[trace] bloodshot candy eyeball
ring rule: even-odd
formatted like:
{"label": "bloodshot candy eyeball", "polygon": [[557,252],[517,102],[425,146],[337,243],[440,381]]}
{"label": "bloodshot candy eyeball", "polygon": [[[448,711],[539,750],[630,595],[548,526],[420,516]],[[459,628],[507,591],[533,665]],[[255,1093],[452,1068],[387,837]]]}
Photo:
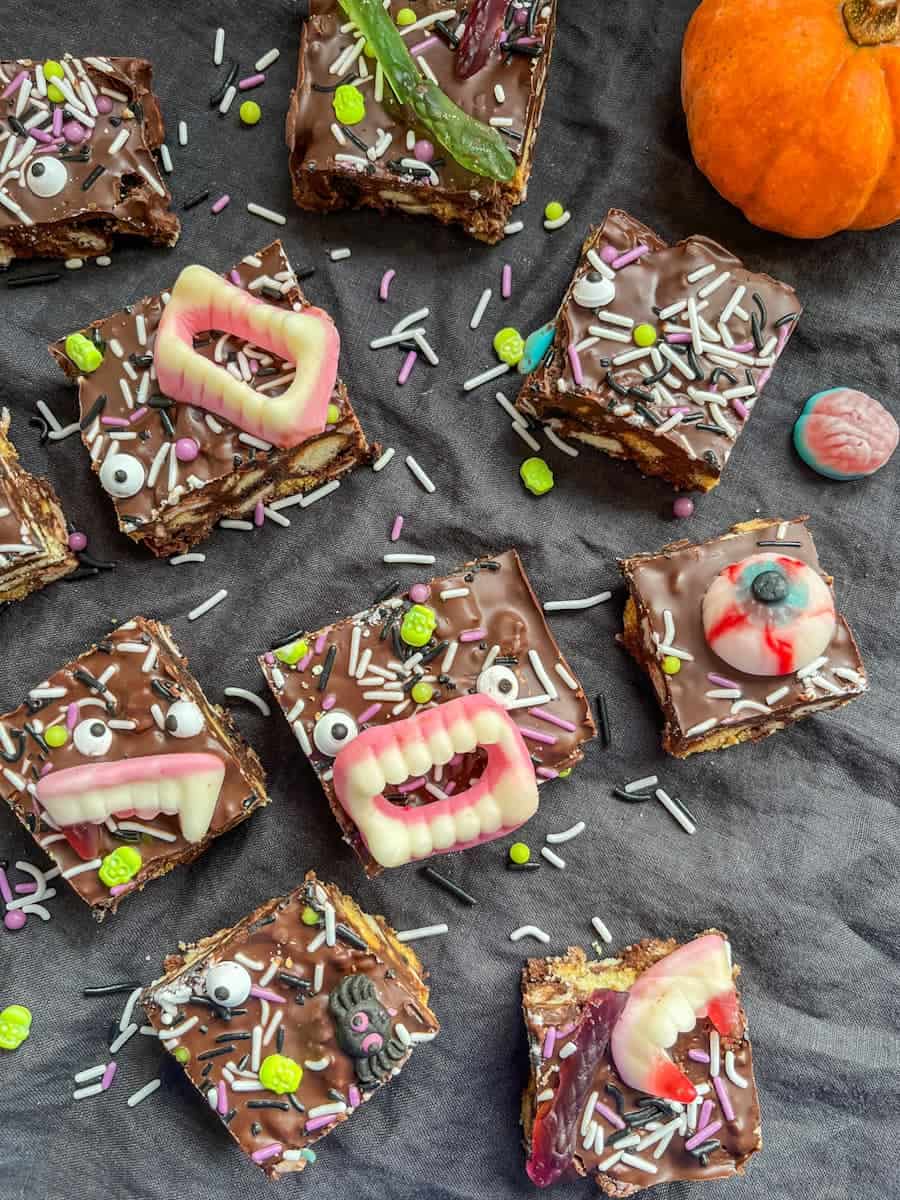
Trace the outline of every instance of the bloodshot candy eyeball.
{"label": "bloodshot candy eyeball", "polygon": [[835,632],[836,617],[832,592],[819,574],[802,561],[775,553],[760,553],[725,567],[713,581],[702,600],[702,614],[705,637],[712,650],[727,664],[747,674],[762,676],[778,676],[795,672],[815,660],[826,650]]}

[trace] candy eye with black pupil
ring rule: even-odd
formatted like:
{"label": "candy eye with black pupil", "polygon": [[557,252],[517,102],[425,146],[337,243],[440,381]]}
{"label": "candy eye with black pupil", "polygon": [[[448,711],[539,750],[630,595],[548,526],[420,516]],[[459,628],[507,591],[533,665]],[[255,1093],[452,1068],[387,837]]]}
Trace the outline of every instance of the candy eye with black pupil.
{"label": "candy eye with black pupil", "polygon": [[100,471],[100,481],[107,493],[116,498],[128,498],[138,493],[144,485],[145,473],[142,463],[134,456],[123,453],[116,453],[106,458]]}
{"label": "candy eye with black pupil", "polygon": [[490,697],[503,707],[518,699],[519,689],[518,679],[514,672],[504,665],[493,665],[480,672],[476,682],[477,691]]}
{"label": "candy eye with black pupil", "polygon": [[252,980],[247,970],[239,963],[227,960],[215,964],[209,968],[205,981],[206,994],[219,1005],[225,1008],[231,1008],[242,1004],[250,994]]}
{"label": "candy eye with black pupil", "polygon": [[90,757],[97,757],[105,755],[109,751],[112,741],[112,733],[106,724],[101,720],[93,717],[82,721],[74,729],[72,738],[75,748],[80,754]]}
{"label": "candy eye with black pupil", "polygon": [[197,705],[190,701],[184,700],[178,700],[169,707],[164,720],[166,731],[176,738],[190,738],[198,735],[204,729],[205,725],[203,714]]}
{"label": "candy eye with black pupil", "polygon": [[329,757],[335,757],[342,748],[350,743],[358,735],[358,726],[351,715],[341,710],[332,710],[320,717],[313,730],[313,741],[318,750]]}
{"label": "candy eye with black pupil", "polygon": [[68,173],[64,163],[56,158],[46,156],[34,160],[27,169],[25,176],[25,182],[30,191],[37,196],[43,198],[51,198],[59,194],[65,188],[68,181]]}

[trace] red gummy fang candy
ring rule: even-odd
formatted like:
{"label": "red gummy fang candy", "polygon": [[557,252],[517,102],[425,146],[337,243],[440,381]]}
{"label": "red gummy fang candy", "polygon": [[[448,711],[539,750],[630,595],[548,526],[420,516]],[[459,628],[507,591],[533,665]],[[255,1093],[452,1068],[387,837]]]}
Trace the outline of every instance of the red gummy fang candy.
{"label": "red gummy fang candy", "polygon": [[711,1000],[708,1006],[708,1017],[721,1036],[738,1036],[741,1031],[740,1012],[736,990],[732,988]]}
{"label": "red gummy fang candy", "polygon": [[596,990],[586,1002],[578,1028],[572,1037],[577,1049],[560,1063],[557,1087],[553,1099],[539,1109],[532,1132],[530,1155],[525,1167],[529,1177],[538,1187],[547,1187],[556,1181],[570,1165],[575,1148],[578,1125],[596,1070],[607,1050],[610,1034],[626,1003],[628,993],[609,990]]}
{"label": "red gummy fang candy", "polygon": [[485,66],[502,27],[509,0],[474,0],[466,22],[465,29],[456,54],[455,67],[456,75],[462,79],[469,78]]}
{"label": "red gummy fang candy", "polygon": [[80,858],[85,861],[91,861],[97,856],[99,827],[95,824],[88,823],[65,826],[60,829],[73,849]]}

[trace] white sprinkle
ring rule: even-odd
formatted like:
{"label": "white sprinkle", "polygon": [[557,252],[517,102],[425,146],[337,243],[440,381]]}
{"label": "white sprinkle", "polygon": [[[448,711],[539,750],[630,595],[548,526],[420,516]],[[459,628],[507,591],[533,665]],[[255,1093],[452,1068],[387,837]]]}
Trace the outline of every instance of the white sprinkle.
{"label": "white sprinkle", "polygon": [[304,752],[308,757],[312,755],[312,748],[306,731],[302,721],[296,720],[292,726],[295,736]]}
{"label": "white sprinkle", "polygon": [[379,472],[388,464],[395,455],[395,451],[393,447],[389,447],[382,454],[373,464],[373,470]]}
{"label": "white sprinkle", "polygon": [[[316,1118],[322,1116],[338,1115],[348,1112],[348,1105],[344,1102],[332,1102],[312,1107],[307,1114],[307,1118]],[[400,1027],[396,1026],[395,1031]]]}
{"label": "white sprinkle", "polygon": [[510,371],[510,364],[502,363],[492,368],[488,369],[466,381],[463,386],[465,391],[471,391],[496,378]]}
{"label": "white sprinkle", "polygon": [[262,1043],[265,1047],[270,1044],[282,1022],[284,1013],[283,1009],[278,1008],[275,1012],[267,1027],[262,1039]]}
{"label": "white sprinkle", "polygon": [[89,1086],[76,1089],[72,1094],[73,1100],[79,1100],[95,1096],[99,1094],[104,1090],[101,1083],[97,1083]]}
{"label": "white sprinkle", "polygon": [[220,603],[227,597],[228,593],[227,589],[223,588],[217,591],[214,595],[193,609],[188,614],[188,620],[193,621],[204,615],[209,611]]}
{"label": "white sprinkle", "polygon": [[608,928],[600,918],[595,916],[591,918],[591,924],[595,930],[605,943],[610,943],[612,940],[612,935]]}
{"label": "white sprinkle", "polygon": [[652,430],[655,436],[662,436],[669,432],[683,421],[684,414],[677,412]]}
{"label": "white sprinkle", "polygon": [[326,945],[330,947],[334,946],[336,941],[336,919],[334,907],[327,902],[324,907],[324,915],[325,937]]}
{"label": "white sprinkle", "polygon": [[397,553],[388,553],[383,556],[384,563],[397,563],[427,565],[433,565],[436,561],[434,555]]}
{"label": "white sprinkle", "polygon": [[477,303],[470,320],[470,330],[478,329],[492,295],[492,288],[486,288],[482,293]]}
{"label": "white sprinkle", "polygon": [[745,1089],[749,1086],[747,1079],[740,1075],[735,1066],[735,1056],[732,1050],[725,1051],[725,1074],[730,1081],[740,1088]]}
{"label": "white sprinkle", "polygon": [[[835,667],[831,669],[835,675],[845,681],[861,686],[865,683],[864,677],[856,671],[850,668],[842,667]],[[771,697],[767,697],[767,702],[771,702]]]}
{"label": "white sprinkle", "polygon": [[544,432],[549,441],[565,454],[571,457],[578,457],[579,451],[557,435],[549,425],[544,427]]}
{"label": "white sprinkle", "polygon": [[533,648],[528,650],[528,658],[535,675],[546,693],[555,701],[558,697],[558,691],[549,676],[537,651]]}
{"label": "white sprinkle", "polygon": [[406,327],[402,330],[394,330],[391,334],[372,339],[369,344],[371,349],[376,350],[397,344],[401,342],[406,341],[418,333],[424,333],[424,327],[412,331]]}
{"label": "white sprinkle", "polygon": [[142,991],[142,987],[136,987],[129,995],[122,1012],[119,1023],[119,1027],[120,1033],[124,1031],[132,1021],[132,1016],[135,1005]]}
{"label": "white sprinkle", "polygon": [[279,225],[286,225],[286,217],[282,214],[275,211],[251,202],[247,204],[247,211],[257,216]]}
{"label": "white sprinkle", "polygon": [[513,430],[533,451],[540,451],[540,443],[533,437],[524,424],[522,424],[518,421],[514,421],[512,425]]}
{"label": "white sprinkle", "polygon": [[351,249],[347,247],[332,249],[329,253],[331,261],[339,261],[349,259],[352,253]]}
{"label": "white sprinkle", "polygon": [[114,1056],[121,1047],[127,1043],[137,1032],[139,1027],[136,1022],[132,1022],[116,1036],[109,1046],[109,1053]]}
{"label": "white sprinkle", "polygon": [[398,941],[405,943],[415,940],[428,938],[448,933],[448,925],[443,923],[420,927],[398,932],[396,935]]}
{"label": "white sprinkle", "polygon": [[704,693],[705,697],[711,699],[740,699],[741,695],[740,689],[720,688],[722,689],[713,689],[709,690]]}
{"label": "white sprinkle", "polygon": [[185,120],[181,119],[178,123],[178,139],[179,145],[184,146],[188,145],[188,128]]}
{"label": "white sprinkle", "polygon": [[545,219],[543,223],[545,230],[552,231],[561,228],[567,224],[571,219],[571,213],[567,210],[559,217],[551,220]]}
{"label": "white sprinkle", "polygon": [[581,834],[585,828],[585,823],[583,820],[578,822],[567,830],[557,833],[551,833],[546,835],[546,841],[551,844],[561,844],[573,839]]}
{"label": "white sprinkle", "polygon": [[441,665],[441,672],[445,674],[449,673],[455,659],[459,646],[458,640],[452,640],[449,645]]}
{"label": "white sprinkle", "polygon": [[546,602],[543,607],[546,612],[584,610],[608,601],[612,594],[609,590],[581,599],[554,601]]}
{"label": "white sprinkle", "polygon": [[[647,1173],[656,1174],[659,1168],[655,1164],[630,1153],[623,1153],[621,1161],[627,1165]],[[622,1145],[621,1141],[616,1145]]]}
{"label": "white sprinkle", "polygon": [[[314,971],[313,986],[314,993],[320,992],[322,988],[324,980],[324,962],[317,963]],[[311,1063],[304,1064],[312,1069],[324,1069],[330,1060],[327,1057],[323,1060],[318,1060],[325,1064],[320,1067],[313,1067]],[[311,942],[308,948],[309,950],[313,944]]]}
{"label": "white sprinkle", "polygon": [[224,518],[217,523],[217,528],[226,530],[237,531],[251,531],[255,528],[251,521],[239,519]]}
{"label": "white sprinkle", "polygon": [[265,70],[279,58],[281,52],[276,48],[272,48],[258,59],[254,65],[255,72],[261,72]]}
{"label": "white sprinkle", "polygon": [[623,1151],[617,1151],[600,1163],[598,1164],[597,1169],[599,1172],[603,1172],[607,1171],[625,1157]]}
{"label": "white sprinkle", "polygon": [[708,264],[695,270],[687,275],[687,282],[691,283],[695,283],[715,272],[716,268],[715,264]]}
{"label": "white sprinkle", "polygon": [[505,91],[502,84],[498,83],[494,85],[494,96],[497,104],[504,104],[506,99]]}
{"label": "white sprinkle", "polygon": [[88,871],[97,870],[102,866],[102,860],[98,858],[78,864],[60,873],[63,879],[69,879]]}
{"label": "white sprinkle", "polygon": [[785,685],[768,694],[765,699],[766,704],[770,706],[773,705],[785,697],[789,692],[789,686]]}
{"label": "white sprinkle", "polygon": [[[299,498],[298,502],[301,508],[305,508],[310,506],[339,488],[340,484],[340,480],[333,480],[308,493],[302,494]],[[274,504],[270,507],[275,508]]]}
{"label": "white sprinkle", "polygon": [[749,711],[761,714],[767,714],[772,711],[767,705],[748,699],[738,699],[731,707],[730,711],[732,715],[736,715],[743,711]]}
{"label": "white sprinkle", "polygon": [[544,931],[535,925],[523,925],[510,933],[509,938],[511,942],[517,942],[526,937],[531,937],[545,944],[550,942],[550,936]]}
{"label": "white sprinkle", "polygon": [[[564,666],[562,663],[556,663],[554,667],[555,671],[569,688],[574,691],[580,690],[578,682]],[[556,698],[555,694],[550,698]]]}
{"label": "white sprinkle", "polygon": [[224,28],[220,27],[216,29],[213,54],[213,63],[217,66],[221,65],[223,61],[225,34]]}
{"label": "white sprinkle", "polygon": [[416,60],[422,72],[433,84],[438,85],[439,82],[431,67],[423,55],[417,55]]}
{"label": "white sprinkle", "polygon": [[237,88],[233,85],[229,85],[220,102],[218,110],[220,114],[227,114],[231,107],[237,93]]}
{"label": "white sprinkle", "polygon": [[688,834],[693,835],[696,831],[696,826],[675,803],[665,790],[661,788],[657,788],[655,792],[656,797],[663,806],[670,814]]}
{"label": "white sprinkle", "polygon": [[139,1104],[159,1089],[161,1082],[160,1078],[155,1078],[128,1097],[126,1102],[128,1107],[132,1108]]}
{"label": "white sprinkle", "polygon": [[82,268],[84,265],[84,259],[75,257],[65,260],[64,267],[69,270],[76,270]]}
{"label": "white sprinkle", "polygon": [[709,1036],[709,1054],[710,1058],[709,1073],[712,1078],[719,1076],[720,1072],[720,1036],[717,1030],[711,1029]]}
{"label": "white sprinkle", "polygon": [[406,465],[425,490],[429,493],[434,493],[436,489],[433,482],[424,470],[413,456],[407,455],[405,459]]}
{"label": "white sprinkle", "polygon": [[447,589],[440,592],[440,599],[444,601],[455,598],[459,598],[467,596],[470,594],[470,589],[466,587],[458,588]]}
{"label": "white sprinkle", "polygon": [[809,676],[817,673],[827,662],[827,656],[820,656],[796,672],[796,679],[803,680]]}
{"label": "white sprinkle", "polygon": [[541,848],[541,855],[556,868],[561,869],[565,868],[565,861],[559,856],[545,846]]}
{"label": "white sprinkle", "polygon": [[78,1084],[86,1083],[98,1078],[102,1077],[106,1070],[107,1064],[104,1063],[81,1071],[74,1076],[74,1082]]}
{"label": "white sprinkle", "polygon": [[507,224],[504,228],[504,234],[508,236],[516,234],[520,232],[524,229],[524,221],[518,220]]}
{"label": "white sprinkle", "polygon": [[685,661],[694,661],[693,655],[686,651],[665,642],[661,642],[658,647],[661,655],[670,655]]}
{"label": "white sprinkle", "polygon": [[516,409],[502,392],[498,392],[494,395],[497,402],[512,419],[514,423],[521,423],[523,418],[521,413]]}

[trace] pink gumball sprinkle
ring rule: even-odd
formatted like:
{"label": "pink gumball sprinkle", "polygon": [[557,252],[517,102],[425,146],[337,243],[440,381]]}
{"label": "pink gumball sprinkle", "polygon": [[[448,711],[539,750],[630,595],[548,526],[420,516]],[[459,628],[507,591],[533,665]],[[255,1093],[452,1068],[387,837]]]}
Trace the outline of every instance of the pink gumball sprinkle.
{"label": "pink gumball sprinkle", "polygon": [[111,98],[102,94],[95,97],[95,103],[98,113],[105,115],[112,111],[113,105]]}
{"label": "pink gumball sprinkle", "polygon": [[417,160],[428,163],[432,161],[435,153],[433,144],[428,139],[419,139],[414,146],[414,155]]}
{"label": "pink gumball sprinkle", "polygon": [[187,437],[176,440],[175,449],[177,460],[184,462],[192,462],[199,456],[199,444],[192,438]]}
{"label": "pink gumball sprinkle", "polygon": [[62,127],[62,133],[68,143],[75,146],[85,140],[88,135],[88,131],[79,123],[75,121],[67,121]]}
{"label": "pink gumball sprinkle", "polygon": [[430,597],[431,592],[428,584],[418,583],[413,585],[409,590],[410,599],[415,603],[421,604],[426,602]]}
{"label": "pink gumball sprinkle", "polygon": [[80,531],[72,531],[68,537],[68,546],[72,551],[77,553],[85,550],[88,544],[87,535]]}

